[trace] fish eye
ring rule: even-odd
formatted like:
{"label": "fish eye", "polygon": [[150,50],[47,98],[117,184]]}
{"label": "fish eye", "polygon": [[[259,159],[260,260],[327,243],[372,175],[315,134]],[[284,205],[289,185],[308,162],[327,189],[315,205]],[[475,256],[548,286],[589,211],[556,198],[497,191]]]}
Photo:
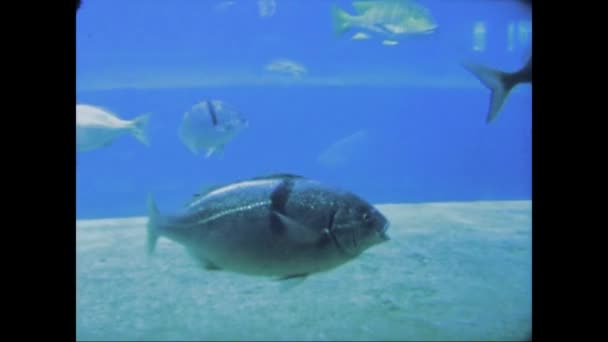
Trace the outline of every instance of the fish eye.
{"label": "fish eye", "polygon": [[366,212],[364,213],[363,213],[362,217],[364,221],[368,221],[370,219],[370,215]]}

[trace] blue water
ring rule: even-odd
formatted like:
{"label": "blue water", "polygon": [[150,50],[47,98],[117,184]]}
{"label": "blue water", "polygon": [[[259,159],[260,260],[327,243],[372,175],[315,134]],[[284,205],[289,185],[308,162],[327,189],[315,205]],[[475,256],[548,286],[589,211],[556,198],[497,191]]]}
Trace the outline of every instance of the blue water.
{"label": "blue water", "polygon": [[[383,46],[378,38],[360,41],[349,39],[356,30],[339,37],[333,34],[330,11],[331,1],[276,1],[275,15],[262,17],[256,1],[236,1],[221,12],[216,1],[145,2],[85,1],[77,17],[77,102],[105,107],[126,120],[150,111],[150,148],[125,135],[106,148],[77,155],[77,218],[145,215],[145,197],[151,191],[162,208],[176,209],[203,185],[219,184],[270,172],[293,172],[349,188],[374,202],[408,202],[531,199],[531,86],[519,85],[507,100],[498,120],[489,125],[484,123],[490,92],[457,63],[466,59],[509,70],[522,66],[530,50],[528,35],[521,39],[519,25],[531,22],[525,7],[515,2],[424,2],[440,25],[436,34],[403,41],[397,46]],[[194,104],[205,99],[218,99],[231,104],[250,120],[250,127],[226,146],[223,158],[191,155],[176,134],[183,113]],[[317,163],[316,159],[328,146],[362,129],[367,137],[337,168]],[[277,58],[293,59],[309,71],[299,79],[266,71],[264,66]],[[473,51],[473,26],[479,21],[486,23],[485,51]],[[513,50],[508,50],[508,24],[515,25]],[[349,1],[335,1],[337,5],[352,13]]]}
{"label": "blue water", "polygon": [[[136,114],[148,110],[155,112],[150,124],[150,145],[149,149],[128,135],[118,140],[109,148],[78,155],[77,180],[78,217],[88,218],[144,215],[146,192],[153,192],[161,207],[172,209],[182,204],[203,185],[227,182],[245,177],[276,172],[294,172],[354,190],[375,203],[400,202],[455,201],[483,199],[530,199],[530,98],[524,94],[514,94],[499,121],[489,126],[485,124],[486,95],[481,89],[466,90],[369,87],[303,87],[285,88],[271,87],[257,88],[226,88],[122,91],[83,93],[78,99],[90,103],[101,103],[120,112]],[[208,159],[193,156],[180,141],[177,133],[182,113],[200,98],[221,98],[239,108],[251,123],[250,127],[226,146],[223,157],[212,156]],[[334,167],[326,167],[316,162],[317,156],[332,143],[361,129],[368,131],[364,148],[353,155],[352,162]],[[429,97],[443,100],[429,102]]]}
{"label": "blue water", "polygon": [[[350,1],[301,0],[227,1],[203,0],[153,1],[84,0],[77,16],[77,103],[104,107],[126,120],[151,112],[148,147],[128,134],[117,138],[110,146],[77,154],[77,339],[82,340],[341,340],[519,340],[528,338],[531,330],[531,194],[532,86],[519,84],[508,97],[496,121],[485,123],[491,92],[459,64],[466,60],[512,72],[524,65],[531,52],[531,14],[519,1],[418,1],[429,8],[439,27],[435,33],[403,40],[396,46],[381,45],[383,37],[352,41],[354,29],[339,37],[332,30],[331,5],[355,13]],[[293,292],[281,293],[277,283],[254,277],[201,270],[177,244],[161,238],[156,258],[145,258],[146,195],[152,193],[162,214],[182,207],[200,188],[277,172],[295,173],[351,190],[377,206],[391,220],[391,242],[373,248],[338,270],[310,277]],[[223,155],[193,155],[177,136],[182,117],[195,103],[211,99],[221,100],[239,110],[250,126],[226,145]],[[279,58],[294,61],[307,70],[298,76],[266,70],[267,65]]]}

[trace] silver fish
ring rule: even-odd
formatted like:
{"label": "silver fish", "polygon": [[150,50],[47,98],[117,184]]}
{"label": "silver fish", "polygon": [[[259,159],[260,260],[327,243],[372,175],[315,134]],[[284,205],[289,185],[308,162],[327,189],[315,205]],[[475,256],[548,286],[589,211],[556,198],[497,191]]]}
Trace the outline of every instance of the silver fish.
{"label": "silver fish", "polygon": [[181,140],[192,153],[196,155],[202,150],[207,150],[205,158],[207,158],[215,152],[223,153],[224,145],[229,142],[244,129],[248,127],[248,120],[243,118],[238,111],[221,101],[215,100],[207,100],[196,104],[187,112],[184,114],[179,131],[179,136]]}
{"label": "silver fish", "polygon": [[99,107],[82,104],[76,105],[76,139],[77,151],[86,151],[100,148],[108,146],[117,138],[125,134],[131,134],[138,140],[145,145],[149,145],[149,140],[147,134],[147,127],[150,114],[144,114],[139,116],[132,120],[124,120],[120,118],[115,114],[109,111]]}
{"label": "silver fish", "polygon": [[302,65],[294,61],[289,60],[285,59],[276,59],[270,63],[266,66],[266,70],[273,72],[276,72],[290,74],[295,77],[298,78],[307,73],[307,69]]}
{"label": "silver fish", "polygon": [[297,278],[303,279],[310,274],[327,271],[354,259],[367,249],[388,240],[386,232],[390,223],[377,209],[353,193],[324,185],[314,180],[291,174],[277,174],[240,181],[213,189],[207,193],[197,197],[180,212],[165,216],[160,214],[151,195],[148,199],[149,216],[147,248],[148,253],[153,254],[158,237],[165,237],[184,246],[188,252],[207,270],[222,270],[252,275],[275,277],[279,279]]}

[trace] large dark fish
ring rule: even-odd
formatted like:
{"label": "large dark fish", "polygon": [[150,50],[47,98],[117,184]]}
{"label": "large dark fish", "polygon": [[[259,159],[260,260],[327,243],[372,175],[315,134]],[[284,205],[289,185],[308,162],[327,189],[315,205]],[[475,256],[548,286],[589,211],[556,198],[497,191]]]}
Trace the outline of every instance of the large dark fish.
{"label": "large dark fish", "polygon": [[158,237],[162,236],[182,245],[208,270],[223,270],[253,275],[277,277],[283,279],[306,276],[313,273],[330,270],[355,258],[370,247],[388,240],[386,232],[390,222],[369,203],[352,193],[323,185],[316,181],[290,174],[279,174],[254,178],[219,187],[197,197],[179,213],[162,217],[150,195],[148,199],[149,214],[148,233],[148,252],[153,253]]}

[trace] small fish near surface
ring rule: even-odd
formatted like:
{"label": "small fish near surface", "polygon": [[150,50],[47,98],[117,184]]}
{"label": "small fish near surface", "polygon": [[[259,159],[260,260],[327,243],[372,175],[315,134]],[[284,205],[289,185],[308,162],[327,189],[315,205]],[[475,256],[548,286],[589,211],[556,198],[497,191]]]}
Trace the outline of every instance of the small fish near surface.
{"label": "small fish near surface", "polygon": [[87,151],[109,146],[120,136],[127,134],[131,134],[142,143],[148,147],[149,141],[147,134],[147,127],[150,115],[149,113],[141,115],[132,120],[125,120],[120,118],[115,114],[102,108],[90,105],[82,104],[76,105],[76,139],[77,151]]}
{"label": "small fish near surface", "polygon": [[158,237],[165,237],[183,246],[206,270],[220,270],[257,276],[275,277],[280,280],[291,279],[304,279],[308,275],[333,269],[355,258],[371,247],[389,240],[386,231],[390,223],[375,207],[351,192],[335,188],[301,176],[289,174],[276,174],[248,179],[210,189],[207,193],[198,195],[180,212],[164,216],[159,212],[151,195],[148,199],[149,215],[147,249],[149,254],[153,254]]}
{"label": "small fish near surface", "polygon": [[358,14],[352,15],[334,5],[332,9],[333,24],[335,33],[340,35],[352,28],[358,28],[379,34],[385,37],[383,41],[383,45],[396,45],[400,37],[416,34],[429,34],[434,32],[438,26],[428,9],[417,3],[412,0],[378,0],[374,1],[357,1],[353,2],[353,6]]}
{"label": "small fish near surface", "polygon": [[248,120],[242,117],[240,113],[230,105],[218,100],[206,100],[196,104],[188,111],[184,114],[179,131],[179,136],[182,142],[193,154],[197,155],[203,150],[207,151],[205,157],[207,158],[214,153],[222,153],[225,145],[233,139],[249,125]]}
{"label": "small fish near surface", "polygon": [[289,74],[296,78],[300,78],[303,75],[307,73],[307,69],[301,64],[294,61],[289,60],[285,59],[276,59],[270,63],[266,66],[266,70],[273,72],[276,72]]}

